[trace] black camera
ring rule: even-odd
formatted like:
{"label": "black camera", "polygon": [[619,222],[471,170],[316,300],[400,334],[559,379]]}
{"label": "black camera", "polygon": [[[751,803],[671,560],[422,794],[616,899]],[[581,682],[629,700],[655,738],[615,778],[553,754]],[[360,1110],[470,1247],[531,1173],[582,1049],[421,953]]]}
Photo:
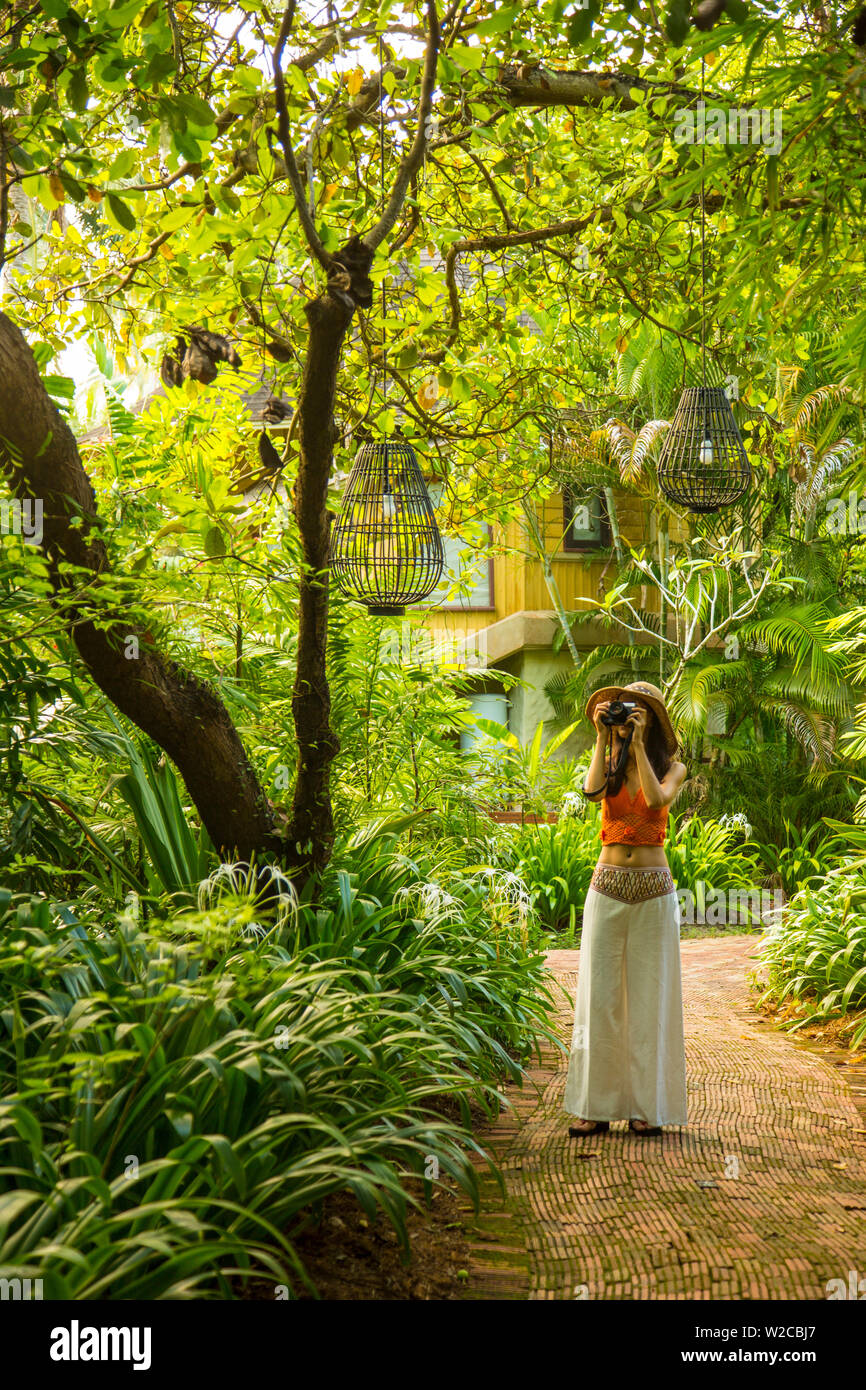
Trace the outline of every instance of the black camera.
{"label": "black camera", "polygon": [[601,714],[601,722],[608,727],[624,725],[637,708],[637,704],[633,702],[624,702],[620,700],[612,700],[607,711]]}

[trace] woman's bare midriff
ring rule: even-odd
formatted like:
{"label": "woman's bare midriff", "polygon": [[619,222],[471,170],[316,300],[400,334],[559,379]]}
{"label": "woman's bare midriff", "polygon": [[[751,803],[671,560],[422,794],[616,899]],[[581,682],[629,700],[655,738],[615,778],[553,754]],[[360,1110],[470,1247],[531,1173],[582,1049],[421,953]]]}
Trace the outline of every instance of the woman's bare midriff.
{"label": "woman's bare midriff", "polygon": [[640,846],[621,844],[608,844],[603,847],[598,862],[614,866],[639,868],[668,867],[666,857],[662,846]]}

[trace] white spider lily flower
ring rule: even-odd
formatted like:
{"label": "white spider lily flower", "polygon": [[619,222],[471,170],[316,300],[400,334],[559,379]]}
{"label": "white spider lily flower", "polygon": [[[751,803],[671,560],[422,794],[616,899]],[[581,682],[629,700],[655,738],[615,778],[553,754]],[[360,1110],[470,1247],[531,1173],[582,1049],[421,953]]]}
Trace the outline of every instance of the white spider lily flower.
{"label": "white spider lily flower", "polygon": [[245,899],[260,911],[264,909],[273,914],[273,919],[263,923],[238,916],[230,919],[229,926],[239,926],[244,939],[262,939],[274,930],[279,931],[297,921],[298,901],[296,890],[287,876],[271,866],[253,866],[244,861],[221,863],[209,877],[199,883],[197,893],[198,909],[203,912],[218,905],[225,898]]}
{"label": "white spider lily flower", "polygon": [[508,870],[486,867],[474,870],[474,876],[486,883],[486,897],[488,905],[493,910],[523,925],[528,920],[531,909],[531,902],[529,890],[524,880],[514,873]]}
{"label": "white spider lily flower", "polygon": [[720,816],[719,820],[719,824],[725,828],[730,830],[734,830],[742,834],[745,839],[751,839],[753,832],[753,828],[745,814],[742,812],[725,813]]}
{"label": "white spider lily flower", "polygon": [[458,899],[444,889],[433,880],[414,883],[401,888],[394,894],[394,902],[403,904],[418,915],[423,921],[442,920],[456,920],[462,914],[462,905]]}
{"label": "white spider lily flower", "polygon": [[561,807],[561,817],[568,819],[585,819],[587,802],[584,796],[578,791],[569,791],[564,795]]}

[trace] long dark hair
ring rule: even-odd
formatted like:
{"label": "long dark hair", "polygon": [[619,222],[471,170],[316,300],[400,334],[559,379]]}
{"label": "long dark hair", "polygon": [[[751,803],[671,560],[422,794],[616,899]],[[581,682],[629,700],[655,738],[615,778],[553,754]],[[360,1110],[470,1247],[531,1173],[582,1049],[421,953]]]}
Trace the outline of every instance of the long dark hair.
{"label": "long dark hair", "polygon": [[[647,722],[644,740],[649,763],[660,783],[670,768],[672,759],[668,751],[666,738],[660,722],[651,708],[645,707],[649,717]],[[621,769],[610,776],[605,795],[611,797],[619,793],[625,781],[628,762],[627,758]],[[613,739],[611,730],[611,752],[608,763],[609,770],[613,753]]]}

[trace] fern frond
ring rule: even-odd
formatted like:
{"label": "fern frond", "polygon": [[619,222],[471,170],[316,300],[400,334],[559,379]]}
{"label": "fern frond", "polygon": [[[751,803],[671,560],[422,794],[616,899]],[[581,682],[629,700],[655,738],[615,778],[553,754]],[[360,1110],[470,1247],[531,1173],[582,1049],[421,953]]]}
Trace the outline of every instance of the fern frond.
{"label": "fern frond", "polygon": [[112,440],[125,437],[131,435],[136,425],[136,418],[125,406],[119,394],[110,383],[105,382],[104,387],[108,419]]}

